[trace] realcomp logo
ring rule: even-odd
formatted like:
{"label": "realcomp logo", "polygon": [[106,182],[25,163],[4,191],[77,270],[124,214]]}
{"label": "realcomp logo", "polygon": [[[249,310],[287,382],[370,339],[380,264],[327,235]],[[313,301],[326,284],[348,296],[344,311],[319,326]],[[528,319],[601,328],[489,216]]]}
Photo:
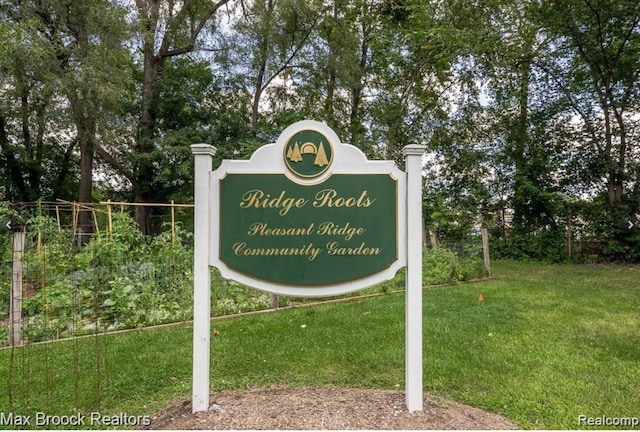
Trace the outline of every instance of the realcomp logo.
{"label": "realcomp logo", "polygon": [[593,417],[589,417],[585,415],[578,415],[578,426],[610,426],[632,428],[637,428],[640,424],[640,418],[636,417],[611,417],[605,416]]}

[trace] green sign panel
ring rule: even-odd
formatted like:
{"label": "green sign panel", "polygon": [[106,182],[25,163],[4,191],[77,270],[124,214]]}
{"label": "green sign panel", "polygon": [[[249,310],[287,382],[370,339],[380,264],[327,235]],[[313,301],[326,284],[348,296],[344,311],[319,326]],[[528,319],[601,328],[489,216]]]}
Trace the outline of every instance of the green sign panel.
{"label": "green sign panel", "polygon": [[[387,269],[398,258],[397,180],[389,174],[333,174],[322,183],[309,185],[295,182],[283,174],[261,174],[229,173],[220,179],[220,210],[219,257],[228,267],[251,277],[273,283],[288,285],[314,286],[343,283],[361,278]],[[302,162],[300,177],[311,177],[322,174],[322,166],[331,164],[332,148],[320,137],[292,137],[285,148],[285,157],[292,171]],[[299,156],[304,160],[294,161]]]}

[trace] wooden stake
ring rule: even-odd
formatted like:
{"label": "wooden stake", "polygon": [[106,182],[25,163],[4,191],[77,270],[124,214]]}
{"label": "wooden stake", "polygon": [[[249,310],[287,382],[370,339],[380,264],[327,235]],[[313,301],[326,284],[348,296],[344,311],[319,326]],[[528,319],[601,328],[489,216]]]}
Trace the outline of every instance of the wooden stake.
{"label": "wooden stake", "polygon": [[110,238],[112,237],[112,233],[113,229],[112,222],[111,202],[109,199],[107,202],[107,206],[108,226],[108,233]]}
{"label": "wooden stake", "polygon": [[175,246],[176,231],[175,230],[175,211],[174,202],[175,201],[171,200],[171,226],[172,242],[172,246]]}
{"label": "wooden stake", "polygon": [[491,277],[490,257],[489,248],[488,235],[488,231],[486,227],[481,228],[483,248],[484,267],[487,272],[488,276]]}
{"label": "wooden stake", "polygon": [[97,233],[99,234],[100,230],[99,231],[99,226],[95,210],[93,209],[91,210],[92,214],[93,220],[95,226],[96,232]]}
{"label": "wooden stake", "polygon": [[79,211],[76,210],[76,203],[72,203],[72,239],[71,250],[73,250],[74,244],[76,240],[76,236],[77,228],[78,221]]}
{"label": "wooden stake", "polygon": [[56,212],[56,216],[57,220],[58,228],[59,233],[61,233],[61,223],[59,210],[59,206],[56,205],[55,208]]}

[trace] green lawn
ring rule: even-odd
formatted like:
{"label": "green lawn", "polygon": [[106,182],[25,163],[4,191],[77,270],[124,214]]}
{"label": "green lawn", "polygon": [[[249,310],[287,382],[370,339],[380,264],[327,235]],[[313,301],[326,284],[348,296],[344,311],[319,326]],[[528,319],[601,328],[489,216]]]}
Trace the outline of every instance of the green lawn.
{"label": "green lawn", "polygon": [[[424,290],[424,385],[427,392],[506,415],[524,428],[547,429],[583,429],[587,426],[577,424],[578,416],[640,417],[640,266],[547,265],[538,263],[498,262],[493,264],[493,280]],[[284,310],[212,323],[220,334],[212,339],[211,386],[215,389],[279,383],[294,386],[337,386],[389,389],[404,388],[404,295],[393,294],[349,303]],[[191,326],[172,328],[40,345],[14,351],[13,398],[9,399],[6,379],[0,381],[0,411],[27,414],[39,411],[57,415],[98,410],[105,414],[149,415],[174,399],[190,397],[191,375]],[[7,378],[12,350],[0,352],[0,375]],[[477,301],[481,292],[485,301]]]}

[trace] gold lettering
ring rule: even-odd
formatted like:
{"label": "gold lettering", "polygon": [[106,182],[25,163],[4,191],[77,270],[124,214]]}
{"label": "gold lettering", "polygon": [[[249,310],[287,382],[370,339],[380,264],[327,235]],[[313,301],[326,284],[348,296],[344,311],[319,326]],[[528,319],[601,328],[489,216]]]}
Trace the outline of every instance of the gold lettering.
{"label": "gold lettering", "polygon": [[243,195],[240,204],[239,204],[241,208],[272,208],[281,209],[278,213],[282,216],[286,215],[292,208],[302,208],[309,200],[302,198],[285,198],[286,194],[286,191],[281,191],[277,197],[272,197],[271,194],[265,194],[264,191],[257,189],[247,191]]}
{"label": "gold lettering", "polygon": [[351,227],[349,221],[343,226],[338,225],[332,222],[324,222],[319,225],[317,232],[318,235],[334,235],[343,236],[345,240],[349,241],[355,235],[359,235],[363,234],[367,229],[362,227],[354,228],[356,227]]}
{"label": "gold lettering", "polygon": [[308,227],[301,227],[279,228],[269,228],[268,223],[256,222],[251,225],[246,235],[253,236],[257,235],[266,236],[290,236],[309,235],[313,232],[315,224],[311,223]]}
{"label": "gold lettering", "polygon": [[364,241],[359,246],[355,248],[347,247],[340,247],[339,242],[330,242],[326,244],[327,254],[331,256],[338,255],[338,256],[353,255],[378,255],[382,252],[382,248],[371,248],[367,247]]}
{"label": "gold lettering", "polygon": [[262,230],[268,225],[264,223],[255,223],[250,226],[248,233],[247,231],[248,236],[253,236],[257,234],[262,235]]}
{"label": "gold lettering", "polygon": [[314,261],[321,251],[321,248],[314,247],[312,242],[297,248],[295,247],[291,248],[287,247],[279,248],[254,248],[248,247],[247,243],[243,242],[237,242],[232,247],[235,255],[247,257],[254,256],[282,256],[305,255],[309,261]]}
{"label": "gold lettering", "polygon": [[252,206],[259,207],[259,200],[264,196],[264,192],[260,190],[251,190],[244,193],[242,197],[242,201],[240,203],[240,208],[248,208]]}
{"label": "gold lettering", "polygon": [[376,200],[369,197],[366,190],[362,192],[358,198],[354,197],[340,197],[335,189],[323,189],[316,194],[312,205],[317,208],[324,207],[334,208],[347,207],[370,207]]}

